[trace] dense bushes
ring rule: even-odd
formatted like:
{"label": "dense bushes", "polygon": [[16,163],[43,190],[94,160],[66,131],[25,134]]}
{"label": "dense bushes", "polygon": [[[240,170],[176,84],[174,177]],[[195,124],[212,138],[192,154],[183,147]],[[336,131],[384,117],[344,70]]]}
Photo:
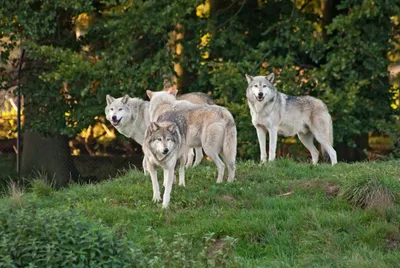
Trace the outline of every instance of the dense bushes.
{"label": "dense bushes", "polygon": [[85,267],[101,267],[105,266],[114,267],[133,267],[133,255],[128,244],[124,239],[120,239],[107,228],[101,227],[89,222],[76,212],[66,211],[60,211],[53,209],[38,209],[26,208],[21,210],[3,209],[0,212],[0,267],[70,267],[74,266]]}
{"label": "dense bushes", "polygon": [[[162,89],[163,74],[174,73],[177,77],[179,89],[184,92],[193,91],[212,92],[218,103],[232,109],[238,123],[238,148],[240,157],[258,159],[258,152],[254,128],[250,125],[248,108],[245,99],[245,73],[264,75],[272,71],[277,74],[278,89],[286,94],[316,96],[326,103],[333,117],[335,141],[343,150],[338,150],[339,158],[351,158],[349,152],[356,150],[361,158],[368,145],[367,134],[380,128],[378,121],[389,127],[398,118],[399,108],[391,108],[399,89],[389,82],[388,66],[399,59],[400,4],[398,0],[346,0],[330,1],[329,5],[322,1],[259,1],[255,0],[241,1],[164,0],[152,1],[31,1],[25,0],[16,5],[11,1],[5,1],[0,12],[4,36],[10,36],[10,42],[2,46],[7,50],[0,54],[0,60],[8,61],[12,49],[21,44],[27,49],[27,57],[35,63],[25,65],[23,90],[25,109],[25,128],[53,134],[75,135],[97,121],[104,112],[106,94],[116,95],[129,94],[144,98],[146,89]],[[11,84],[10,77],[1,77],[5,88]]]}

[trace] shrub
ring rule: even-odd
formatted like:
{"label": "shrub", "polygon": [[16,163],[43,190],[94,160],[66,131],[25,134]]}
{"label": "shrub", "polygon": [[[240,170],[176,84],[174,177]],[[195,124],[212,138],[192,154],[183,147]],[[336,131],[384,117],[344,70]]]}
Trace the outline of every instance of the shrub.
{"label": "shrub", "polygon": [[19,210],[5,209],[0,210],[0,267],[67,267],[78,266],[101,267],[105,266],[116,267],[133,267],[133,257],[129,246],[125,240],[117,238],[111,231],[104,227],[100,227],[88,221],[76,212],[70,211],[60,211],[52,209],[41,209],[28,208]]}
{"label": "shrub", "polygon": [[53,187],[52,183],[48,183],[47,180],[43,179],[39,178],[41,179],[36,179],[32,181],[31,185],[31,189],[36,195],[40,197],[49,196],[53,194]]}
{"label": "shrub", "polygon": [[352,205],[365,209],[370,208],[376,208],[380,210],[384,210],[392,207],[395,201],[395,194],[390,188],[389,183],[383,180],[372,177],[365,177],[353,182],[346,186],[341,194],[342,197],[346,200]]}

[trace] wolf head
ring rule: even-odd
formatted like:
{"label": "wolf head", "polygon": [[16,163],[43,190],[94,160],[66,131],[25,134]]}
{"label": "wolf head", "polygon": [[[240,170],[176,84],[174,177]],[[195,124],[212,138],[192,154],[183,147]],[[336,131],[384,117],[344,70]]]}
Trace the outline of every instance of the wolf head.
{"label": "wolf head", "polygon": [[146,93],[150,100],[151,100],[155,97],[160,96],[166,96],[170,95],[176,98],[176,96],[178,92],[179,91],[175,89],[177,88],[169,88],[165,89],[164,87],[164,90],[156,92],[150,90],[146,90]]}
{"label": "wolf head", "polygon": [[174,151],[177,146],[179,137],[176,130],[177,126],[171,122],[164,122],[158,123],[152,122],[149,126],[147,130],[147,139],[149,142],[149,146],[152,152],[156,155],[160,155],[165,156]]}
{"label": "wolf head", "polygon": [[254,96],[256,100],[261,101],[265,99],[269,100],[270,99],[274,97],[276,93],[276,89],[273,85],[274,80],[275,76],[273,72],[267,76],[259,76],[253,77],[249,75],[246,74],[246,78],[248,83],[247,94],[248,97]]}
{"label": "wolf head", "polygon": [[120,125],[122,126],[128,121],[131,114],[130,108],[128,104],[129,97],[128,95],[118,98],[117,99],[109,95],[106,96],[107,105],[105,109],[106,118],[111,122],[114,127],[116,127]]}

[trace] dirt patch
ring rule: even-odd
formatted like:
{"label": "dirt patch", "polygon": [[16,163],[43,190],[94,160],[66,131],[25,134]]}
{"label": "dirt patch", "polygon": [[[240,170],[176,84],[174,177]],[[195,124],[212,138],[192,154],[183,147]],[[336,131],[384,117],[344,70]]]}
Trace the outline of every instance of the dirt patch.
{"label": "dirt patch", "polygon": [[224,248],[227,242],[220,238],[217,238],[215,241],[208,250],[207,255],[208,258],[211,258],[215,256],[218,251],[222,251]]}
{"label": "dirt patch", "polygon": [[297,189],[300,189],[309,191],[317,189],[325,192],[328,199],[329,199],[333,198],[337,196],[339,192],[339,186],[333,183],[327,181],[319,180],[307,180],[305,181],[300,181],[288,187],[287,192],[293,192]]}
{"label": "dirt patch", "polygon": [[329,199],[333,198],[337,196],[339,192],[339,186],[334,184],[329,184],[325,186],[324,186],[323,190],[324,190],[326,194]]}
{"label": "dirt patch", "polygon": [[218,195],[217,198],[228,201],[236,201],[236,198],[232,196],[228,195]]}
{"label": "dirt patch", "polygon": [[112,199],[108,200],[108,202],[109,206],[115,208],[113,207],[124,206],[128,207],[130,205],[126,202],[119,202]]}
{"label": "dirt patch", "polygon": [[398,249],[399,248],[400,240],[400,235],[396,233],[390,233],[386,236],[385,243],[385,248],[389,251],[394,251]]}

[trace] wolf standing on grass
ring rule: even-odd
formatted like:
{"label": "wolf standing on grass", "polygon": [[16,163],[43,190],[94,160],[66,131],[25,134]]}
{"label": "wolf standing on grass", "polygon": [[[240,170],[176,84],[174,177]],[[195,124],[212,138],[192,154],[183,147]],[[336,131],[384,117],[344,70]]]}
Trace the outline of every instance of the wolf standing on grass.
{"label": "wolf standing on grass", "polygon": [[151,100],[149,109],[151,121],[157,121],[151,124],[146,131],[145,140],[143,148],[151,177],[153,185],[153,201],[160,201],[160,195],[157,178],[156,167],[159,166],[164,169],[164,182],[165,188],[163,202],[163,208],[167,207],[169,203],[175,166],[178,159],[180,163],[179,174],[179,185],[185,185],[184,170],[184,165],[188,148],[194,148],[203,147],[204,151],[213,161],[217,165],[218,171],[217,183],[221,183],[223,180],[225,165],[218,155],[222,155],[227,166],[228,170],[228,181],[233,182],[235,175],[235,166],[237,137],[236,126],[233,117],[227,109],[216,105],[199,105],[193,104],[187,101],[179,101],[175,99],[175,94],[170,92],[153,92],[148,89],[147,94]]}
{"label": "wolf standing on grass", "polygon": [[[129,138],[131,138],[141,145],[143,145],[145,132],[150,123],[149,108],[149,102],[138,98],[130,98],[127,94],[119,98],[115,98],[107,94],[106,99],[106,103],[105,112],[107,120],[116,128],[118,132]],[[214,101],[207,94],[198,92],[182,94],[179,98],[198,104],[214,104]],[[202,148],[195,148],[196,152],[196,159],[194,163],[195,166],[199,164],[203,157]],[[194,155],[193,150],[189,150],[188,160],[186,166],[189,167],[193,162]],[[169,91],[172,86],[164,81],[164,90]],[[147,170],[145,160],[143,160],[143,167],[145,174]]]}
{"label": "wolf standing on grass", "polygon": [[331,117],[325,104],[319,99],[309,96],[301,96],[297,97],[284,94],[277,91],[273,84],[274,80],[274,72],[266,76],[258,76],[254,77],[246,75],[248,85],[246,95],[252,119],[252,123],[256,129],[260,147],[261,155],[261,162],[266,162],[266,133],[269,132],[269,161],[273,161],[276,155],[277,135],[290,136],[298,135],[299,139],[310,152],[312,157],[312,163],[317,165],[319,153],[313,143],[314,137],[321,145],[322,152],[328,154],[332,165],[337,164],[337,159],[336,152],[333,148],[333,130]]}

